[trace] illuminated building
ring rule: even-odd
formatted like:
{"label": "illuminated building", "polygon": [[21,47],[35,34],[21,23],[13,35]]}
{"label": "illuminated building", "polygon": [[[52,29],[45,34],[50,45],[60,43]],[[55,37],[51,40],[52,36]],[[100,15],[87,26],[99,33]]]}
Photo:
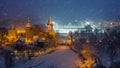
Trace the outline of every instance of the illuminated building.
{"label": "illuminated building", "polygon": [[[87,30],[84,28],[89,25],[90,25],[91,28],[92,26],[92,31],[90,32],[94,32],[96,28],[100,30],[99,32],[102,33],[105,31],[99,26],[96,26],[96,25],[89,23],[91,22],[86,22],[80,25],[73,25],[71,22],[65,25],[61,25],[54,22],[55,23],[54,28],[56,32],[63,34],[67,34],[71,31],[72,32],[78,31],[80,34],[81,30],[82,32]],[[88,29],[88,31],[89,31],[89,30]]]}
{"label": "illuminated building", "polygon": [[48,32],[53,31],[53,24],[51,16],[48,20],[48,25],[47,23],[48,31]]}
{"label": "illuminated building", "polygon": [[55,24],[54,27],[55,31],[62,34],[68,34],[71,30],[73,32],[77,30],[77,28],[81,27],[79,26],[77,26],[73,25],[71,22],[66,25],[62,25],[55,23],[53,24]]}
{"label": "illuminated building", "polygon": [[53,22],[51,16],[48,20],[48,22],[47,26],[49,35],[53,36],[54,37],[55,36],[55,32],[53,28]]}
{"label": "illuminated building", "polygon": [[27,23],[24,27],[22,27],[18,25],[17,26],[16,28],[12,23],[12,27],[11,25],[10,29],[8,29],[8,31],[7,38],[9,42],[7,43],[12,43],[17,41],[17,40],[21,38],[21,36],[25,38],[25,42],[28,43],[35,41],[36,38],[41,38],[42,40],[46,40],[46,39],[49,35],[49,39],[55,39],[56,35],[55,31],[54,31],[52,18],[50,17],[48,20],[47,26],[42,24],[43,25],[39,25],[37,24],[33,26],[32,26],[30,22],[30,21],[29,17]]}
{"label": "illuminated building", "polygon": [[16,30],[14,25],[12,24],[9,30],[8,29],[8,33],[7,37],[9,41],[9,43],[12,43],[16,41],[17,39],[17,30]]}
{"label": "illuminated building", "polygon": [[33,37],[32,28],[30,23],[30,19],[28,17],[28,21],[25,28],[25,32],[26,42],[30,42],[31,41]]}
{"label": "illuminated building", "polygon": [[8,30],[6,28],[0,27],[0,43],[5,43],[6,39],[7,32]]}

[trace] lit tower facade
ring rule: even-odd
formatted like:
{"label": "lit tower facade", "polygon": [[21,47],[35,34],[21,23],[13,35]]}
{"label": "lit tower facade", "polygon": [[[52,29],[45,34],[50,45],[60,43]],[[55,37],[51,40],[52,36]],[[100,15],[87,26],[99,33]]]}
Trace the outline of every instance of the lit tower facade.
{"label": "lit tower facade", "polygon": [[48,22],[47,26],[49,35],[53,37],[54,39],[56,34],[53,28],[53,22],[51,16],[48,20]]}
{"label": "lit tower facade", "polygon": [[10,43],[12,43],[16,41],[17,39],[17,32],[14,25],[13,23],[8,31],[8,35],[7,38],[8,38]]}
{"label": "lit tower facade", "polygon": [[49,32],[55,30],[53,28],[53,24],[51,16],[48,20],[48,25],[47,23],[48,31]]}
{"label": "lit tower facade", "polygon": [[31,41],[33,36],[32,33],[32,28],[30,23],[30,19],[29,17],[25,28],[26,33],[25,31],[26,41],[26,42],[30,42]]}

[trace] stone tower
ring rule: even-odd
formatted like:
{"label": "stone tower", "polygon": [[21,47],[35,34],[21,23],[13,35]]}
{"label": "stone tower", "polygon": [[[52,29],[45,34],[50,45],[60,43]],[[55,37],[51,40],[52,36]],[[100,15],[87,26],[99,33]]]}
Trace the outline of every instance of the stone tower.
{"label": "stone tower", "polygon": [[49,36],[53,39],[55,39],[56,34],[53,28],[53,24],[51,16],[48,20],[47,28],[48,30]]}
{"label": "stone tower", "polygon": [[32,40],[32,28],[30,23],[30,19],[29,17],[25,28],[26,33],[25,31],[26,41],[27,42],[28,42]]}
{"label": "stone tower", "polygon": [[54,30],[53,27],[53,24],[51,16],[48,20],[48,25],[47,23],[48,31],[49,32],[51,31]]}

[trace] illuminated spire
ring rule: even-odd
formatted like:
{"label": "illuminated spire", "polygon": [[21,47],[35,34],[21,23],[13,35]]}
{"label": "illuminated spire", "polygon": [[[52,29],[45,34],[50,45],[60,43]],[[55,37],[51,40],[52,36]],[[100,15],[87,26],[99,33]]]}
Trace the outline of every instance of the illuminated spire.
{"label": "illuminated spire", "polygon": [[48,25],[52,25],[53,26],[52,18],[51,16],[48,20]]}
{"label": "illuminated spire", "polygon": [[28,19],[26,26],[27,27],[31,27],[30,20],[29,16]]}

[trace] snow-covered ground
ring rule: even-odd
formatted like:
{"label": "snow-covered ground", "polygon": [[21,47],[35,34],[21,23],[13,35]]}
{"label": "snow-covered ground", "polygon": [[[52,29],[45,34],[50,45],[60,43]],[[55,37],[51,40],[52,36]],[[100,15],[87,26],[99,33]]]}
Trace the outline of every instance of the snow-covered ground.
{"label": "snow-covered ground", "polygon": [[27,62],[23,62],[22,60],[18,62],[17,61],[14,68],[75,68],[76,62],[77,60],[78,62],[79,57],[78,59],[78,55],[71,50],[70,49],[68,46],[58,46],[56,49],[56,51],[50,54],[44,55],[45,56],[36,57],[29,61],[29,59]]}
{"label": "snow-covered ground", "polygon": [[0,68],[5,68],[4,59],[4,57],[2,56],[0,56]]}

